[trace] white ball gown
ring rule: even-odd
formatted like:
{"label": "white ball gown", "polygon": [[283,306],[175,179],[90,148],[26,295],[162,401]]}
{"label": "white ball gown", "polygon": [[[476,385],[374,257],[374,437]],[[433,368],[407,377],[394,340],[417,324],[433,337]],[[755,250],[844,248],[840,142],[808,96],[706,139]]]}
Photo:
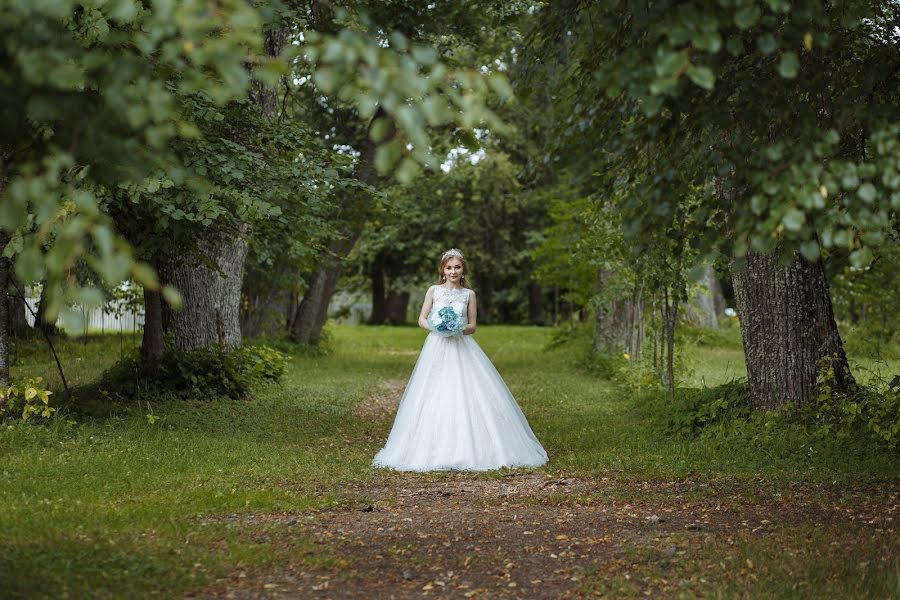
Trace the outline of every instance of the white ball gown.
{"label": "white ball gown", "polygon": [[[374,458],[372,465],[403,471],[426,471],[449,470],[483,471],[507,467],[536,467],[547,463],[547,453],[537,439],[518,405],[499,373],[471,335],[443,337],[432,331],[428,335],[403,395],[387,442]],[[466,315],[470,291],[464,287],[456,290],[434,285],[433,312],[449,305],[460,315]]]}

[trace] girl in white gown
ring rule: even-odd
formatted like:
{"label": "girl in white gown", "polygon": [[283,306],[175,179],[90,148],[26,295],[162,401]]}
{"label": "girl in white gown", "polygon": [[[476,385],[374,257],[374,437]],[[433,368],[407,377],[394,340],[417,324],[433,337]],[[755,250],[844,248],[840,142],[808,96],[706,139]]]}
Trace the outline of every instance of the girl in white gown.
{"label": "girl in white gown", "polygon": [[[503,380],[471,334],[475,332],[477,311],[475,294],[466,284],[467,265],[461,252],[452,248],[442,256],[439,271],[441,284],[431,286],[426,294],[419,320],[419,326],[430,330],[402,398],[387,442],[374,458],[373,466],[405,471],[464,470],[479,471],[518,466],[537,467],[547,462],[547,455]],[[441,336],[432,327],[434,313],[448,306],[465,319],[465,325],[457,335]]]}

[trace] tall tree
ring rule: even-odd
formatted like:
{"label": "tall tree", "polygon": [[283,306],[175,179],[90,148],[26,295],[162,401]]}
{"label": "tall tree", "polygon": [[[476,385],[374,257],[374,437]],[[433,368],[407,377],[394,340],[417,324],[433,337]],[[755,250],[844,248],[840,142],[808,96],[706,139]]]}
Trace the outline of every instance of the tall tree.
{"label": "tall tree", "polygon": [[[608,190],[629,188],[620,205],[636,246],[647,233],[667,227],[679,210],[687,211],[698,232],[692,244],[702,251],[737,256],[737,265],[749,271],[744,280],[761,280],[773,259],[753,260],[750,253],[779,255],[794,263],[789,272],[803,273],[820,260],[822,248],[847,248],[856,263],[865,264],[893,224],[900,199],[900,178],[892,177],[900,151],[896,97],[900,91],[900,55],[896,51],[897,4],[890,2],[760,2],[741,0],[734,2],[629,4],[568,1],[549,3],[539,14],[529,64],[568,92],[558,102],[570,109],[559,129],[567,160],[617,177],[609,179]],[[786,360],[774,365],[757,360],[764,355],[816,355],[818,342],[802,334],[809,325],[800,306],[816,306],[829,300],[823,277],[808,277],[804,285],[789,290],[782,286],[768,295],[744,295],[744,312],[766,313],[780,306],[792,306],[784,335],[761,338],[767,351],[749,353],[747,367],[755,402],[762,407],[781,406],[787,399],[751,382],[775,367],[782,382],[795,375],[805,388],[793,400],[800,403],[813,397],[815,383]],[[845,387],[853,382],[845,362],[829,370],[833,387]],[[841,340],[828,319],[818,325],[837,346]],[[681,199],[696,197],[698,191],[702,200],[687,208]],[[818,318],[832,313],[830,308],[812,313]],[[787,338],[802,346],[786,347]],[[841,351],[832,360],[843,362]]]}

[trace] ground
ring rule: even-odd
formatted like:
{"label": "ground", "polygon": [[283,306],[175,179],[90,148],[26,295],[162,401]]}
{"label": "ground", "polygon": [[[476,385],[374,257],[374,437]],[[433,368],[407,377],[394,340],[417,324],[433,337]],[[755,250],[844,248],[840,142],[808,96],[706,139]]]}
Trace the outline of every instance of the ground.
{"label": "ground", "polygon": [[[706,596],[714,592],[739,592],[722,583],[740,582],[753,591],[760,577],[751,558],[733,550],[740,544],[807,555],[812,552],[830,556],[850,543],[870,544],[874,565],[858,565],[860,574],[889,567],[896,554],[897,490],[875,487],[859,492],[843,488],[839,494],[796,485],[787,499],[780,494],[748,501],[741,490],[718,487],[698,481],[636,481],[625,484],[605,478],[558,478],[536,470],[505,470],[499,479],[480,479],[464,473],[448,473],[433,479],[410,473],[389,473],[376,484],[342,486],[340,508],[306,513],[232,514],[214,519],[261,536],[265,543],[289,545],[298,537],[312,540],[318,552],[333,557],[331,563],[314,568],[302,563],[268,569],[238,570],[210,586],[187,595],[196,598],[415,598],[419,597],[570,598],[601,596]],[[404,387],[402,379],[386,381],[353,411],[364,419],[393,415]],[[828,548],[808,548],[806,532],[816,531],[817,543],[827,541]],[[799,593],[806,582],[799,580],[791,592]],[[720,581],[722,570],[730,574]]]}
{"label": "ground", "polygon": [[[154,401],[123,405],[101,405],[49,425],[0,427],[0,597],[21,598],[271,598],[474,597],[491,598],[670,597],[887,598],[900,596],[900,547],[896,533],[900,467],[896,455],[847,445],[846,441],[768,428],[693,439],[669,436],[655,424],[642,389],[605,380],[584,369],[575,348],[546,349],[553,330],[527,327],[482,327],[476,337],[502,373],[551,459],[542,469],[470,473],[407,474],[370,468],[369,462],[386,439],[398,401],[422,343],[422,332],[413,328],[345,327],[332,329],[329,354],[293,354],[284,383],[260,389],[247,401]],[[695,337],[681,363],[688,380],[716,383],[743,369],[733,332],[707,341]],[[138,340],[98,338],[85,343],[62,342],[61,355],[73,386],[87,383]],[[17,355],[14,376],[41,375],[51,382],[56,364],[40,346]]]}

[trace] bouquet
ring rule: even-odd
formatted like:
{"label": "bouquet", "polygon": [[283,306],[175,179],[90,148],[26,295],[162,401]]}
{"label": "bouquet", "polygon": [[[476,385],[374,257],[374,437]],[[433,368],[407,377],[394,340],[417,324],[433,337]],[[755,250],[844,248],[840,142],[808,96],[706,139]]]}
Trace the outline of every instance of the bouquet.
{"label": "bouquet", "polygon": [[432,311],[428,318],[428,322],[431,328],[431,330],[445,337],[462,334],[462,332],[467,323],[465,319],[460,315],[449,305],[436,311]]}

